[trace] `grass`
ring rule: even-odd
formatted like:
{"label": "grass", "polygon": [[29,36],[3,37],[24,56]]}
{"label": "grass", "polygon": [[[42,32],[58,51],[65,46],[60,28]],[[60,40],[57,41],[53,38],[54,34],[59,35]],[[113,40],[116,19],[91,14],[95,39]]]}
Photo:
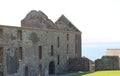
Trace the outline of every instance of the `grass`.
{"label": "grass", "polygon": [[120,76],[120,70],[114,70],[110,71],[98,71],[90,73],[82,74],[74,75],[77,76]]}

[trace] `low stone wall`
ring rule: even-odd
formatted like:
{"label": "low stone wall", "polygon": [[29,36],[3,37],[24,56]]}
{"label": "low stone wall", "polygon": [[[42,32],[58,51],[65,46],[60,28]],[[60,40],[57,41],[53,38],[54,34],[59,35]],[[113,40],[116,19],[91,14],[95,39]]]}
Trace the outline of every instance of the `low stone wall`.
{"label": "low stone wall", "polygon": [[101,70],[116,70],[120,69],[119,64],[119,57],[117,56],[104,56],[100,59],[95,60],[95,69],[96,71]]}
{"label": "low stone wall", "polygon": [[[88,71],[93,70],[93,67],[91,65],[93,65],[93,62],[92,61],[87,58],[83,57],[84,58],[79,58],[69,59],[69,65],[68,63],[69,67],[69,70],[72,71]],[[92,64],[90,63],[92,62]]]}

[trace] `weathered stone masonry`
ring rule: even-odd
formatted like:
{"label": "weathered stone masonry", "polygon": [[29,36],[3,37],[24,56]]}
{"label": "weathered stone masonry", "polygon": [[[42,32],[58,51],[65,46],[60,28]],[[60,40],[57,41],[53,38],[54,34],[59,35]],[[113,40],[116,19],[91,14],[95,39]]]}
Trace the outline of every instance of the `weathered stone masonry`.
{"label": "weathered stone masonry", "polygon": [[120,69],[119,64],[119,57],[117,56],[104,56],[100,59],[95,60],[95,69],[96,71],[101,70],[119,70]]}
{"label": "weathered stone masonry", "polygon": [[[3,76],[37,76],[41,75],[43,76],[47,76],[50,74],[54,74],[59,73],[63,71],[68,70],[68,60],[71,58],[80,58],[81,56],[81,32],[70,22],[63,16],[61,16],[55,24],[49,19],[48,19],[46,15],[40,11],[39,12],[35,11],[31,11],[21,22],[22,27],[2,26],[1,24],[0,29],[0,64],[1,62],[0,70],[2,75],[3,73]],[[64,27],[62,26],[66,27],[64,29],[60,29]],[[67,24],[64,23],[65,20]],[[62,24],[64,25],[60,26],[62,22]],[[69,26],[70,23],[70,28]]]}

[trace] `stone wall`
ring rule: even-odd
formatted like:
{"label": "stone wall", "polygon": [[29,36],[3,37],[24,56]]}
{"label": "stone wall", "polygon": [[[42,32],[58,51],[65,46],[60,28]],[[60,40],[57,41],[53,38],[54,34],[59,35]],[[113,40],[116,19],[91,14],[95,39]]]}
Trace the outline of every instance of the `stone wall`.
{"label": "stone wall", "polygon": [[73,58],[69,59],[69,70],[76,71],[89,71],[94,70],[94,62],[85,57],[81,57],[83,58]]}
{"label": "stone wall", "polygon": [[[3,65],[4,71],[4,75],[7,76],[24,76],[25,74],[25,68],[28,67],[28,75],[31,76],[38,76],[40,72],[40,68],[41,70],[41,75],[45,76],[49,75],[49,67],[51,62],[54,62],[55,70],[55,74],[63,71],[68,70],[67,63],[68,65],[68,59],[70,58],[74,58],[76,57],[75,46],[75,34],[81,34],[78,32],[65,31],[49,30],[41,30],[37,28],[30,28],[12,27],[0,26],[1,30],[2,28],[4,32],[4,36],[3,40],[0,40],[0,43],[1,45],[4,49]],[[17,34],[18,30],[21,30],[22,32],[22,39],[20,40],[18,40]],[[19,60],[18,56],[19,54],[19,47],[22,47],[22,60]],[[39,46],[42,46],[42,57],[40,60],[39,57]],[[51,56],[51,45],[53,45],[53,56]],[[59,36],[59,47],[56,45],[58,44],[57,39]],[[67,34],[69,34],[69,40],[67,40]],[[58,62],[58,54],[59,56],[59,65]],[[67,52],[67,45],[69,46],[68,49],[69,48]],[[78,54],[80,52],[79,50]]]}
{"label": "stone wall", "polygon": [[117,56],[104,56],[100,59],[95,60],[95,68],[96,72],[98,70],[116,70],[120,69],[119,64],[119,57]]}

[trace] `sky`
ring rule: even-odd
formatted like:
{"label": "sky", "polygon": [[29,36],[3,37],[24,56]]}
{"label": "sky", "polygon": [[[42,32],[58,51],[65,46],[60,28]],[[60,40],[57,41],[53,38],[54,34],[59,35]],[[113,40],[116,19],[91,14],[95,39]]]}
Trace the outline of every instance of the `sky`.
{"label": "sky", "polygon": [[44,12],[48,17],[49,18],[54,22],[63,14],[80,30],[82,31],[82,56],[85,56],[93,60],[100,58],[106,53],[106,49],[111,48],[120,48],[120,36],[119,34],[120,32],[119,28],[120,24],[120,0],[0,0],[0,23],[1,25],[20,26],[20,22],[26,15],[26,14],[32,10],[40,10]]}

